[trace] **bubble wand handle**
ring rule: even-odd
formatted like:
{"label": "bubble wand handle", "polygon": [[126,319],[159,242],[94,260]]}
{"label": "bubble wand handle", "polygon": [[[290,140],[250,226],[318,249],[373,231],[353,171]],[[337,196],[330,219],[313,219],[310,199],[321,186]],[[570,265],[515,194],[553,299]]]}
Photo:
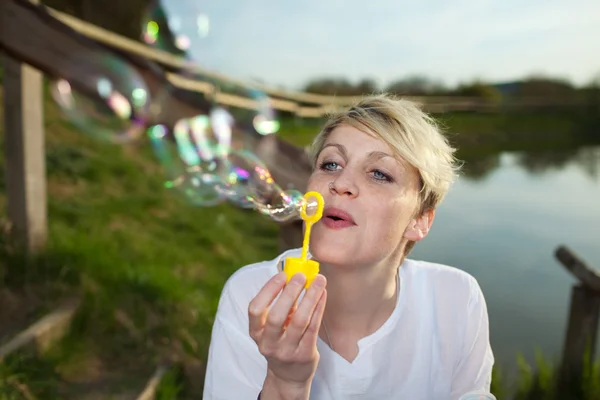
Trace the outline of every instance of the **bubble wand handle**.
{"label": "bubble wand handle", "polygon": [[[322,195],[317,192],[307,192],[304,196],[304,200],[300,212],[300,216],[306,222],[306,227],[303,240],[302,253],[301,258],[297,258],[289,257],[285,259],[284,270],[287,276],[288,282],[294,274],[303,273],[306,277],[306,283],[305,287],[308,288],[319,272],[319,262],[312,260],[308,260],[308,252],[312,225],[320,220],[323,214],[324,202]],[[309,216],[306,211],[308,202],[312,198],[316,199],[317,204],[315,212]]]}
{"label": "bubble wand handle", "polygon": [[308,252],[310,237],[311,230],[313,223],[314,222],[307,221],[306,224],[305,234],[304,234],[302,250],[302,256],[301,254],[302,261],[306,262],[308,257]]}

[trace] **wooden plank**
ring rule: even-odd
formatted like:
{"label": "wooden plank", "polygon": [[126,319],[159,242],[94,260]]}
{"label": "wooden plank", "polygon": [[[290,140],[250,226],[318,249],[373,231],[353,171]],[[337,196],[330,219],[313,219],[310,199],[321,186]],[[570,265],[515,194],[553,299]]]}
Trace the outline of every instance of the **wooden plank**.
{"label": "wooden plank", "polygon": [[[5,55],[4,62],[3,96],[5,123],[5,168],[7,192],[7,211],[13,235],[17,242],[31,255],[36,253],[45,247],[47,236],[47,211],[45,149],[42,79],[41,73],[33,68]],[[2,36],[12,37],[4,4],[1,9]]]}
{"label": "wooden plank", "polygon": [[584,362],[588,356],[594,357],[596,346],[596,337],[600,314],[600,295],[595,291],[581,284],[573,287],[571,297],[570,309],[567,329],[563,351],[559,382],[559,389],[563,392],[568,389],[572,382],[576,382],[583,374]]}
{"label": "wooden plank", "polygon": [[66,332],[66,328],[72,319],[79,304],[78,300],[67,304],[59,308],[47,315],[43,317],[35,323],[20,333],[8,342],[0,347],[0,363],[7,356],[23,347],[29,343],[36,341],[42,351],[46,349]]}
{"label": "wooden plank", "polygon": [[162,364],[164,365],[159,365],[152,377],[150,378],[141,394],[135,400],[151,400],[155,399],[157,390],[163,377],[168,371],[170,366],[166,364]]}
{"label": "wooden plank", "polygon": [[575,253],[565,246],[561,246],[556,249],[555,256],[567,270],[571,273],[585,286],[600,293],[600,272],[587,264],[587,263],[578,257]]}

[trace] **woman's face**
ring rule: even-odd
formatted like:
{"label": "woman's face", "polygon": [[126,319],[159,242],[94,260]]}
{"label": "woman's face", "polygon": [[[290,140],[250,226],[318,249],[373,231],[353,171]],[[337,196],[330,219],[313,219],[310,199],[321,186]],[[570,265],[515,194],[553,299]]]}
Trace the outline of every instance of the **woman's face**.
{"label": "woman's face", "polygon": [[[380,139],[348,125],[341,125],[332,131],[317,159],[315,169],[308,182],[308,191],[317,191],[323,195],[325,202],[323,217],[312,229],[310,250],[313,257],[322,263],[341,265],[370,265],[400,256],[407,241],[418,241],[426,235],[433,219],[433,212],[426,213],[422,216],[415,216],[419,203],[419,177],[416,169],[405,162],[396,158],[391,148]],[[333,181],[333,189],[328,187]]]}

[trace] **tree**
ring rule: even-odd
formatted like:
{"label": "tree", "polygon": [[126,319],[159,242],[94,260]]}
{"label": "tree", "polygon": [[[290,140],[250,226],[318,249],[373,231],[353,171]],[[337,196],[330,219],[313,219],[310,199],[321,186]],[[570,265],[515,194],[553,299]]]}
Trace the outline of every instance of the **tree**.
{"label": "tree", "polygon": [[569,82],[562,79],[539,76],[532,76],[520,82],[515,93],[515,96],[522,97],[532,97],[555,98],[569,98],[576,94],[576,88]]}
{"label": "tree", "polygon": [[452,93],[459,96],[472,97],[480,98],[488,101],[494,103],[500,103],[502,100],[502,95],[500,91],[495,87],[483,82],[479,81],[475,81],[473,82],[459,85],[457,89]]}
{"label": "tree", "polygon": [[441,82],[429,78],[424,76],[414,75],[393,82],[387,86],[385,90],[388,92],[401,95],[431,95],[444,93],[446,90]]}
{"label": "tree", "polygon": [[356,90],[358,94],[367,95],[372,94],[378,91],[378,88],[376,83],[371,79],[365,78],[360,81],[356,86]]}
{"label": "tree", "polygon": [[377,91],[377,86],[373,80],[369,79],[364,79],[360,81],[355,85],[354,85],[348,80],[344,78],[336,78],[327,77],[323,78],[318,78],[311,81],[304,87],[305,92],[327,95],[350,96],[355,96],[367,94],[371,94]]}

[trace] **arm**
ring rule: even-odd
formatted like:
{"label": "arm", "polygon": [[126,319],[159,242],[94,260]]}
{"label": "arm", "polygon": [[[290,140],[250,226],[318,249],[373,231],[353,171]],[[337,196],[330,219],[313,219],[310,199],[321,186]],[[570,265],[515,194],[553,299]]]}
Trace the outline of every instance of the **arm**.
{"label": "arm", "polygon": [[466,323],[461,357],[454,371],[451,398],[453,400],[457,399],[464,394],[476,390],[490,391],[492,369],[494,362],[494,358],[489,340],[489,323],[486,303],[482,292],[476,280],[472,278],[470,284],[470,296],[467,311]]}
{"label": "arm", "polygon": [[217,318],[213,327],[212,336],[207,365],[203,398],[212,400],[247,399],[273,400],[284,399],[308,399],[310,386],[298,385],[298,387],[292,387],[287,383],[281,382],[274,376],[267,371],[267,364],[265,359],[258,351],[256,344],[248,335],[244,335],[235,325],[228,321]]}
{"label": "arm", "polygon": [[302,384],[294,385],[287,382],[281,382],[275,375],[270,372],[267,372],[267,376],[264,383],[263,388],[259,396],[258,400],[309,400],[311,384]]}

